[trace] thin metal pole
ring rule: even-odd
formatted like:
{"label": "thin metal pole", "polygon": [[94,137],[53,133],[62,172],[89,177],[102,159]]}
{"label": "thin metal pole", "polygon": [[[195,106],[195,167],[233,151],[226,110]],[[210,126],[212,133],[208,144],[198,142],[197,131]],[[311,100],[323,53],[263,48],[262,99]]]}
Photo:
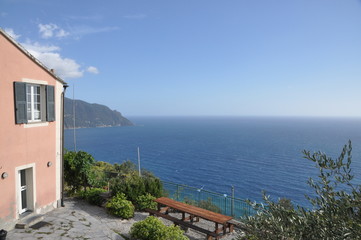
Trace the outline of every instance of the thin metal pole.
{"label": "thin metal pole", "polygon": [[139,146],[137,150],[138,150],[138,169],[139,175],[141,178],[141,172],[140,159],[140,153]]}
{"label": "thin metal pole", "polygon": [[75,92],[74,94],[75,90],[75,83],[73,83],[73,137],[74,145],[74,149],[75,153],[77,151],[76,142],[76,129],[75,114]]}
{"label": "thin metal pole", "polygon": [[176,200],[179,201],[179,184],[177,184],[176,196]]}
{"label": "thin metal pole", "polygon": [[232,190],[232,194],[231,209],[231,215],[234,216],[235,215],[234,210],[234,206],[235,192],[235,190],[233,184],[231,188]]}
{"label": "thin metal pole", "polygon": [[62,106],[61,107],[62,114],[61,115],[61,137],[61,167],[60,165],[61,171],[61,207],[65,207],[64,202],[64,114],[64,101],[66,89],[69,86],[67,85],[63,85],[63,91],[61,95]]}

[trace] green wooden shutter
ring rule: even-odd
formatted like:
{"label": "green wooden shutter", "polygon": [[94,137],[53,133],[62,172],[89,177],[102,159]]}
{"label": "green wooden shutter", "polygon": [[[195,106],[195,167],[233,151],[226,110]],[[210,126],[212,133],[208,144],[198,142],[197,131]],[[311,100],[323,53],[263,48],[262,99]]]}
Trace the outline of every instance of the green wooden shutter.
{"label": "green wooden shutter", "polygon": [[28,122],[27,117],[27,102],[26,97],[27,99],[26,92],[26,83],[22,82],[14,82],[14,86],[15,104],[15,123],[17,124],[21,124],[26,123]]}
{"label": "green wooden shutter", "polygon": [[55,121],[55,99],[54,90],[54,86],[48,85],[46,87],[46,110],[47,108],[46,116],[46,120],[50,122]]}

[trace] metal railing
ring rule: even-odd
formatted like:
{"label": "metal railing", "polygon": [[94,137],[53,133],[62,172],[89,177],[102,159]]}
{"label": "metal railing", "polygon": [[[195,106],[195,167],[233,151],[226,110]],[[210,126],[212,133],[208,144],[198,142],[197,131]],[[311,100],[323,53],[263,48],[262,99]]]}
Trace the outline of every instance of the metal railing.
{"label": "metal railing", "polygon": [[225,194],[221,194],[181,184],[174,183],[170,182],[162,181],[163,186],[165,193],[168,197],[177,201],[185,202],[194,205],[213,211],[221,213],[225,215],[232,216],[237,219],[255,214],[256,212],[245,200],[239,199],[233,196],[229,196]]}

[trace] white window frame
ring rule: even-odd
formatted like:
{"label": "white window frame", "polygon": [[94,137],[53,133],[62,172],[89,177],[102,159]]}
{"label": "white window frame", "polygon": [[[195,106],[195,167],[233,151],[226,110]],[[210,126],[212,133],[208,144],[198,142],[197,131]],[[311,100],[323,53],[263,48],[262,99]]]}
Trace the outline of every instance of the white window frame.
{"label": "white window frame", "polygon": [[[40,88],[40,119],[34,119],[34,102],[30,98],[31,106],[31,119],[28,119],[28,124],[31,124],[28,126],[24,125],[24,127],[31,127],[35,126],[34,124],[35,122],[37,127],[40,123],[42,125],[40,126],[47,125],[48,125],[48,122],[46,122],[46,95],[45,88],[48,83],[47,81],[31,79],[26,78],[22,78],[22,82],[26,82],[28,86],[39,86]],[[29,100],[27,94],[27,104],[28,104]],[[35,95],[31,94],[31,98],[33,98],[34,96]],[[26,95],[27,93],[27,91],[26,90]]]}
{"label": "white window frame", "polygon": [[[28,118],[28,122],[41,122],[42,120],[43,105],[42,102],[42,89],[41,85],[29,84],[26,86],[27,104]],[[35,95],[39,95],[39,103],[37,100]],[[40,105],[38,110],[36,109],[36,105],[40,104],[38,105]],[[30,108],[29,106],[30,103]]]}

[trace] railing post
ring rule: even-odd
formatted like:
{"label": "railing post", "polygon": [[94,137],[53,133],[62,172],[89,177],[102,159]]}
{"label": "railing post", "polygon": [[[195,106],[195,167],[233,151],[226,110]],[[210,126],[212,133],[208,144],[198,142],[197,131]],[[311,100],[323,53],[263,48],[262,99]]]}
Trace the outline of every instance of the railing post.
{"label": "railing post", "polygon": [[200,203],[200,199],[201,191],[203,190],[199,189],[198,194],[198,204]]}
{"label": "railing post", "polygon": [[223,214],[227,214],[227,194],[222,195],[224,196],[224,209]]}
{"label": "railing post", "polygon": [[232,196],[231,203],[231,215],[233,218],[235,214],[234,211],[234,205],[235,193],[233,184],[231,188],[232,194],[231,198]]}
{"label": "railing post", "polygon": [[176,196],[176,200],[179,201],[179,184],[177,184]]}

